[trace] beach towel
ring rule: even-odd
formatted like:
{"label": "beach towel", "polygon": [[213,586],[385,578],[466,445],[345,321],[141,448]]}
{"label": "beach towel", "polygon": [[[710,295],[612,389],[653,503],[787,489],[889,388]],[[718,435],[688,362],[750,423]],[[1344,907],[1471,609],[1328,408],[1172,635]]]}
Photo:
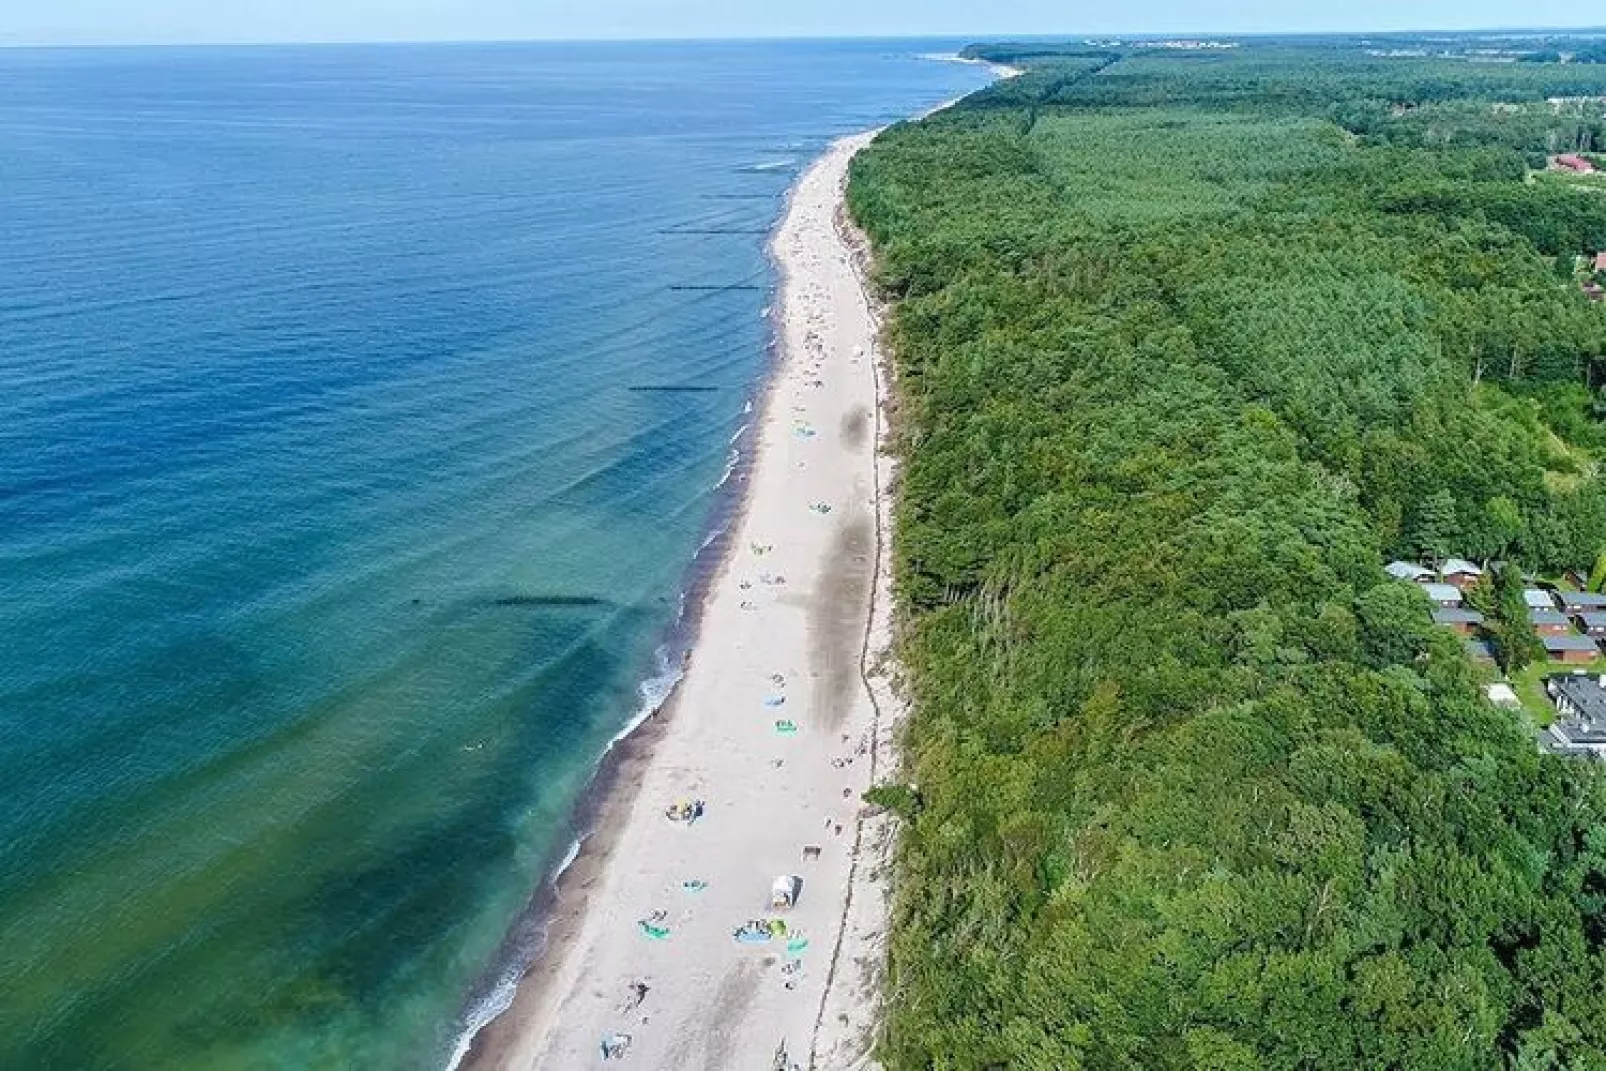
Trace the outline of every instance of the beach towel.
{"label": "beach towel", "polygon": [[750,920],[734,932],[733,936],[738,942],[747,943],[764,943],[770,941],[773,936],[769,922],[765,920]]}
{"label": "beach towel", "polygon": [[670,930],[666,927],[656,926],[644,920],[639,920],[638,926],[645,936],[651,939],[658,940],[664,940],[669,936]]}
{"label": "beach towel", "polygon": [[784,705],[786,701],[785,696],[769,696],[763,700],[763,705],[768,708],[775,708]]}
{"label": "beach towel", "polygon": [[793,721],[783,719],[775,721],[775,729],[778,734],[783,735],[794,735],[798,730],[797,726]]}

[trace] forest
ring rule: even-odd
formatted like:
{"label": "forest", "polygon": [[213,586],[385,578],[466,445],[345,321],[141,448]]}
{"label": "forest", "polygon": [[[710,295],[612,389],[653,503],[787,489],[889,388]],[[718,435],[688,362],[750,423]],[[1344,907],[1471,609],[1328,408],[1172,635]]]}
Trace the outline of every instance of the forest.
{"label": "forest", "polygon": [[894,548],[902,659],[913,704],[899,780],[870,797],[902,815],[881,1060],[894,1071],[922,1069],[1606,1068],[1606,790],[1596,768],[1541,754],[1524,716],[1490,706],[1458,637],[1430,625],[1424,596],[1381,572],[1390,557],[1463,555],[1545,575],[1590,575],[1606,546],[1606,491],[1596,461],[1606,445],[1606,309],[1582,294],[1588,256],[1606,247],[1606,193],[1541,180],[1547,153],[1601,150],[1606,104],[1550,99],[1606,96],[1606,66],[1379,54],[1375,42],[1266,40],[1213,51],[1109,44],[975,48],[970,55],[1027,69],[941,114],[891,128],[854,162],[849,208],[871,238],[897,377],[894,433],[902,464]]}

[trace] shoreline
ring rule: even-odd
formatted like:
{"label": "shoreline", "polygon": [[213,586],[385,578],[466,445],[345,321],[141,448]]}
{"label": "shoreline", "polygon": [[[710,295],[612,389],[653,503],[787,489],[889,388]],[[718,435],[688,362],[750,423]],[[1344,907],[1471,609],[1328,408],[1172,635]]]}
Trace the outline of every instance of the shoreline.
{"label": "shoreline", "polygon": [[[750,419],[730,438],[733,462],[713,489],[714,501],[707,535],[687,566],[679,606],[654,651],[652,671],[641,676],[638,686],[639,704],[634,715],[610,739],[596,759],[570,811],[565,836],[557,841],[540,870],[542,877],[526,905],[515,918],[488,969],[465,1000],[445,1071],[482,1067],[497,1024],[522,1004],[536,969],[568,935],[561,899],[572,868],[604,866],[610,854],[609,823],[623,797],[634,797],[622,781],[624,774],[647,760],[658,737],[667,729],[692,650],[696,646],[707,595],[725,568],[735,534],[747,508],[746,482],[756,462],[756,449],[744,449],[767,405],[778,341],[765,348],[766,364],[748,401]],[[650,694],[655,685],[665,689],[655,698]],[[765,315],[774,320],[773,303]]]}
{"label": "shoreline", "polygon": [[[527,906],[513,922],[491,969],[466,999],[459,1032],[446,1071],[501,1066],[513,1024],[543,999],[535,975],[539,965],[563,957],[578,928],[580,909],[563,910],[564,890],[588,891],[613,855],[615,826],[636,799],[640,786],[628,787],[624,774],[650,761],[652,749],[673,720],[689,660],[698,642],[703,614],[713,588],[727,568],[752,498],[747,484],[762,449],[760,424],[769,416],[774,391],[787,358],[784,316],[786,261],[777,252],[777,236],[805,174],[842,142],[861,137],[866,145],[886,127],[838,138],[788,189],[780,218],[766,246],[777,276],[765,314],[773,326],[764,369],[749,401],[751,419],[733,436],[734,464],[717,486],[711,533],[689,564],[680,608],[658,649],[659,671],[642,679],[643,693],[653,682],[669,678],[668,691],[652,703],[644,693],[641,710],[611,740],[599,756],[574,807],[562,855],[554,851]],[[878,538],[891,534],[890,500],[883,505],[879,499],[894,478],[896,459],[884,450],[882,414],[892,370],[879,353],[877,336],[866,349],[873,354]],[[879,334],[881,312],[868,288],[869,246],[845,214],[845,196],[840,196],[835,227],[852,254],[850,267]],[[1022,69],[952,54],[925,54],[926,59],[987,67],[998,81],[1020,76]],[[895,702],[890,679],[873,682],[865,646],[860,671],[872,703]],[[890,605],[890,574],[882,592],[882,538],[878,539],[874,604],[866,615],[867,631],[876,627],[875,606]],[[879,856],[890,852],[890,830],[877,830]],[[953,98],[916,115],[920,120],[950,107],[961,98]],[[860,822],[855,827],[856,844],[866,832]],[[895,762],[888,739],[886,763]],[[847,897],[852,908],[851,877]],[[752,449],[741,449],[750,437]]]}
{"label": "shoreline", "polygon": [[[751,442],[718,489],[729,496],[717,509],[711,536],[691,565],[682,610],[664,646],[681,657],[673,686],[659,704],[621,731],[604,751],[575,809],[574,832],[562,862],[544,880],[508,939],[531,949],[517,978],[497,982],[514,986],[506,1004],[460,1040],[450,1067],[468,1069],[546,1066],[559,1012],[578,985],[587,924],[596,910],[591,900],[607,895],[612,865],[633,819],[651,824],[652,801],[644,802],[645,780],[681,713],[692,661],[706,644],[702,629],[711,606],[737,566],[742,535],[753,515],[756,495],[752,479],[781,438],[783,388],[810,347],[802,294],[792,292],[802,260],[781,245],[805,184],[823,168],[835,168],[825,223],[811,229],[814,242],[837,246],[834,280],[849,287],[862,320],[851,363],[868,372],[859,401],[871,421],[865,472],[870,476],[875,558],[855,632],[862,635],[854,661],[867,732],[858,753],[866,758],[849,822],[853,847],[832,898],[840,908],[829,924],[830,956],[807,1041],[807,1067],[866,1066],[877,1025],[891,891],[885,884],[895,835],[893,816],[866,808],[859,799],[883,770],[896,767],[895,732],[905,713],[891,649],[893,627],[889,551],[897,463],[885,440],[893,367],[879,348],[882,310],[869,291],[869,243],[846,216],[846,172],[852,158],[885,127],[838,138],[794,180],[767,246],[777,276],[768,313],[773,326],[767,366],[750,401],[752,419],[732,444]],[[986,65],[999,80],[1018,76],[1021,70],[955,56],[934,58]],[[743,1061],[770,1060],[775,1051],[753,1049]],[[958,102],[956,97],[915,116],[923,119]]]}
{"label": "shoreline", "polygon": [[[1005,80],[1025,74],[1024,68],[984,59],[966,57],[956,52],[954,53],[924,53],[921,58],[937,62],[945,62],[987,67],[998,80]],[[951,106],[951,101],[949,105],[943,105],[933,110],[940,110],[944,107]]]}
{"label": "shoreline", "polygon": [[[779,360],[780,339],[777,285],[764,315],[776,324],[772,342],[765,347],[766,364],[749,399],[749,418],[730,439],[735,461],[712,491],[715,497],[709,533],[687,567],[679,609],[654,652],[655,670],[641,679],[642,704],[634,715],[610,740],[596,760],[571,812],[563,852],[551,852],[538,887],[512,925],[492,965],[504,970],[487,973],[465,1002],[460,1034],[446,1063],[446,1071],[470,1071],[502,1065],[514,1020],[526,1006],[537,1006],[546,996],[535,975],[542,964],[565,953],[584,909],[564,906],[564,892],[589,889],[612,858],[617,822],[637,797],[627,775],[651,760],[654,747],[672,723],[688,662],[697,644],[709,594],[726,569],[750,501],[746,485],[758,460],[757,427],[767,410]],[[653,702],[646,693],[651,684],[668,679],[668,689]]]}
{"label": "shoreline", "polygon": [[[876,466],[881,447],[880,390],[874,345],[880,321],[872,316],[858,271],[841,251],[848,248],[837,228],[848,162],[879,131],[870,131],[839,140],[806,170],[789,193],[783,216],[769,246],[777,268],[777,296],[771,307],[777,341],[762,390],[755,392],[755,429],[753,449],[744,453],[731,484],[739,493],[721,536],[714,541],[723,544],[708,574],[704,592],[688,592],[687,612],[698,617],[690,629],[691,645],[681,678],[666,702],[606,753],[587,791],[583,812],[591,821],[578,823],[580,846],[571,864],[545,883],[533,902],[530,926],[541,933],[531,965],[525,969],[507,1007],[470,1038],[458,1066],[469,1068],[553,1066],[583,1066],[597,1062],[598,1026],[608,1016],[595,1007],[571,1011],[567,1006],[597,987],[590,975],[619,972],[620,966],[603,968],[592,962],[600,958],[629,963],[641,949],[642,938],[627,926],[606,932],[600,919],[606,914],[616,923],[631,895],[619,887],[622,868],[615,865],[622,845],[630,843],[630,854],[639,856],[655,838],[665,836],[667,821],[658,812],[663,802],[648,796],[653,775],[676,761],[669,753],[681,736],[689,736],[693,729],[679,730],[701,679],[733,677],[719,651],[746,628],[729,617],[732,604],[756,612],[754,601],[740,597],[753,589],[751,580],[739,579],[738,572],[752,565],[741,551],[756,545],[755,529],[775,529],[776,491],[789,485],[793,465],[808,465],[802,458],[818,433],[811,428],[808,439],[799,439],[795,408],[820,408],[820,416],[841,416],[841,454],[834,462],[846,462],[865,482],[855,520],[849,520],[853,508],[844,502],[843,521],[817,526],[822,530],[786,564],[786,574],[795,583],[815,571],[815,581],[827,580],[838,539],[834,531],[857,524],[873,533],[876,546],[873,573],[864,575],[864,607],[852,615],[852,672],[861,693],[852,704],[862,709],[833,730],[862,722],[860,736],[876,720],[874,701],[862,683],[870,642],[872,590],[884,587],[885,554],[882,548],[886,507]],[[871,784],[867,775],[874,761],[861,763],[849,787],[839,790],[845,767],[834,767],[831,762],[854,761],[852,756],[837,755],[845,746],[823,733],[812,745],[814,763],[805,764],[789,755],[780,761],[815,767],[807,776],[815,805],[796,828],[811,827],[825,795],[847,801],[832,807],[841,821],[826,817],[827,829],[850,826],[855,850],[851,856],[838,850],[831,869],[841,872],[829,877],[815,864],[797,914],[812,906],[807,933],[821,948],[807,958],[820,961],[828,950],[832,963],[802,968],[809,999],[772,999],[790,1005],[794,1026],[779,1040],[794,1057],[817,1049],[820,1036],[829,1032],[825,1021],[832,994],[842,987],[824,984],[842,958],[853,900],[850,896],[858,846],[863,837],[863,809],[857,797]],[[847,284],[862,313],[853,346],[832,346],[829,354],[823,352],[814,333],[832,310],[818,306],[819,273],[828,271],[838,284]],[[765,871],[752,878],[755,895],[741,897],[746,903],[728,919],[707,920],[704,927],[724,936],[722,948],[718,937],[700,958],[730,961],[750,988],[754,961],[726,933],[763,907],[763,888],[769,884]],[[774,1016],[762,1016],[754,1021],[764,1037],[750,1039],[737,1050],[716,1052],[720,1059],[742,1064],[771,1059],[777,1040],[763,1024]],[[795,404],[807,385],[826,381],[841,378],[835,405],[810,407]],[[708,884],[710,889],[735,885],[738,880],[729,870],[742,866],[742,852],[715,846],[726,871]],[[811,249],[806,257],[798,253],[800,202],[806,202],[816,215],[824,208],[826,225],[806,228],[802,233]],[[792,661],[819,643],[808,628],[781,646]],[[711,771],[699,788],[710,795],[710,812],[723,802],[712,798],[722,785],[738,780]],[[803,690],[809,687],[795,666],[788,666],[786,700],[804,699]],[[700,1057],[707,1057],[712,1046],[727,1049],[728,1022],[721,1016],[720,1038],[705,1037]],[[659,1019],[706,1020],[694,1006],[659,1012]],[[770,963],[771,990],[800,998],[805,995],[779,981],[779,964]],[[645,1057],[650,1024],[644,1024],[633,1036],[632,1048]],[[671,1053],[660,1044],[662,1067],[680,1064],[690,1053]],[[822,487],[839,487],[846,472],[828,473],[821,465]],[[676,984],[664,972],[642,972],[655,974],[652,994]],[[860,753],[875,756],[882,750],[881,733],[874,733],[874,747],[860,741]],[[789,858],[807,842],[821,839],[821,834],[810,832],[784,853]],[[763,777],[753,778],[748,770],[750,784],[731,791],[763,792]],[[859,430],[849,434],[846,412],[856,411]],[[827,265],[821,249],[835,245],[839,255]],[[714,681],[702,691],[724,692],[731,684]],[[617,1004],[622,978],[613,979],[612,1003]],[[714,973],[709,969],[692,968],[694,978]],[[852,365],[861,373],[855,383],[847,371]],[[723,761],[743,762],[740,750]],[[710,623],[710,617],[723,611],[724,620]],[[667,835],[695,833],[689,830],[667,830]],[[679,1038],[679,1031],[664,1031],[665,1038]],[[780,649],[767,652],[772,661],[780,657]],[[874,437],[865,423],[874,420]],[[887,606],[885,598],[874,598],[874,603]],[[650,994],[647,1007],[659,1004]],[[663,886],[665,877],[660,873],[656,885]],[[844,412],[826,414],[826,407]],[[862,495],[873,486],[868,501]],[[833,847],[851,838],[841,837]]]}

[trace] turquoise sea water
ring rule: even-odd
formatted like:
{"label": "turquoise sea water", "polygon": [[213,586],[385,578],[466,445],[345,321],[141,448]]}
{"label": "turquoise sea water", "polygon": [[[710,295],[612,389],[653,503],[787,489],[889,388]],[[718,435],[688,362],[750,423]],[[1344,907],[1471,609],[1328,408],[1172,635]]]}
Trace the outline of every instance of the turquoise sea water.
{"label": "turquoise sea water", "polygon": [[[598,756],[636,712],[710,524],[746,405],[766,366],[769,271],[762,246],[790,179],[831,137],[911,113],[981,84],[984,71],[917,58],[942,43],[494,46],[0,52],[0,946],[0,1068],[439,1067],[500,970],[510,929],[570,836],[569,812]],[[717,388],[701,392],[631,391],[666,384]],[[670,290],[730,283],[753,290]]]}

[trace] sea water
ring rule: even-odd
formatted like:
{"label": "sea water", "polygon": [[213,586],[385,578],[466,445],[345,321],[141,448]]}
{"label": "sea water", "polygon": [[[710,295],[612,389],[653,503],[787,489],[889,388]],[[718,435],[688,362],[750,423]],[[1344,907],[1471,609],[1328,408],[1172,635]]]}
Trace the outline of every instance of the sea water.
{"label": "sea water", "polygon": [[793,177],[832,137],[911,114],[983,83],[984,70],[920,58],[941,42],[0,51],[0,1068],[423,1068],[443,1065],[511,953],[505,939],[571,836],[570,812],[606,743],[635,716],[713,519],[736,433],[765,370],[771,278],[763,244]]}

